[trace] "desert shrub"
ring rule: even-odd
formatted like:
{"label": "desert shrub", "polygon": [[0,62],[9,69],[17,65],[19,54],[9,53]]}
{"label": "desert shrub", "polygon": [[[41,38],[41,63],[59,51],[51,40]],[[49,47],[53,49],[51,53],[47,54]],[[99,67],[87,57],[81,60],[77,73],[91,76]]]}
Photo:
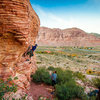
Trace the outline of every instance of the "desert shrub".
{"label": "desert shrub", "polygon": [[[70,100],[74,98],[78,98],[81,99],[86,100],[88,99],[83,99],[83,97],[85,98],[86,96],[84,92],[84,89],[81,87],[76,85],[76,82],[73,75],[73,72],[69,70],[64,70],[60,68],[54,68],[51,66],[49,70],[55,70],[57,73],[57,83],[55,87],[55,94],[58,100]],[[43,68],[38,68],[38,69],[34,75],[32,75],[32,78],[34,82],[41,83],[45,83],[51,85],[51,81],[50,76],[48,70],[49,69]]]}
{"label": "desert shrub", "polygon": [[49,54],[54,55],[58,55],[58,53],[56,52],[51,51],[53,52],[50,51],[50,53],[46,52],[48,51],[36,51],[37,54]]}
{"label": "desert shrub", "polygon": [[92,96],[88,98],[90,99],[88,100],[96,100],[96,96]]}
{"label": "desert shrub", "polygon": [[57,72],[57,84],[61,84],[69,81],[72,80],[74,81],[72,71],[66,70],[64,70],[60,68],[55,68],[55,69]]}
{"label": "desert shrub", "polygon": [[79,63],[84,62],[81,60],[77,59],[76,61]]}
{"label": "desert shrub", "polygon": [[89,69],[87,69],[86,73],[90,75],[90,74],[94,74],[93,70]]}
{"label": "desert shrub", "polygon": [[41,51],[36,51],[37,54],[47,54],[47,52]]}
{"label": "desert shrub", "polygon": [[52,66],[50,66],[49,65],[48,70],[53,71],[56,69]]}
{"label": "desert shrub", "polygon": [[[84,89],[83,88],[78,86],[74,83],[72,82],[74,81],[71,81],[67,82],[63,84],[58,85],[57,83],[55,93],[58,99],[59,100],[71,100],[76,98],[81,99],[82,99],[84,98],[82,97],[87,98],[86,94],[84,93]],[[83,99],[86,100],[88,99]]]}
{"label": "desert shrub", "polygon": [[99,88],[100,86],[100,78],[95,78],[93,79],[92,79],[91,83],[97,88]]}
{"label": "desert shrub", "polygon": [[37,64],[41,64],[41,62],[37,62]]}
{"label": "desert shrub", "polygon": [[68,58],[74,58],[70,55],[67,55]]}
{"label": "desert shrub", "polygon": [[73,74],[75,78],[78,78],[80,80],[85,81],[86,79],[85,75],[84,75],[80,72],[74,72],[74,74]]}
{"label": "desert shrub", "polygon": [[37,83],[45,83],[49,85],[50,84],[51,84],[50,74],[49,73],[47,69],[42,67],[43,68],[38,68],[38,69],[35,74],[31,75],[33,81]]}
{"label": "desert shrub", "polygon": [[[16,92],[17,91],[17,87],[13,82],[11,78],[8,78],[7,81],[2,81],[4,80],[0,79],[0,100],[2,100],[4,95],[9,92]],[[15,76],[14,80],[18,79],[16,78]]]}
{"label": "desert shrub", "polygon": [[92,56],[93,55],[89,55],[88,58],[91,58]]}
{"label": "desert shrub", "polygon": [[51,66],[52,67],[49,67],[48,69],[41,67],[40,69],[39,67],[35,74],[31,75],[32,78],[34,82],[38,83],[42,83],[51,84],[51,78],[49,77],[51,77],[48,70],[50,70],[54,71],[54,69],[57,73],[57,84],[61,84],[67,82],[71,80],[73,80],[74,83],[75,81],[73,75],[73,73],[72,72],[68,70],[64,70],[60,68],[55,68]]}
{"label": "desert shrub", "polygon": [[57,95],[58,100],[70,100],[74,98],[75,99],[76,98],[80,98],[81,100],[84,96],[85,99],[86,95],[84,92],[84,89],[81,87],[77,86],[73,75],[73,72],[69,70],[64,70],[60,68],[55,68],[55,69],[57,72],[57,83],[55,91],[56,97]]}
{"label": "desert shrub", "polygon": [[96,72],[96,75],[100,76],[100,72]]}

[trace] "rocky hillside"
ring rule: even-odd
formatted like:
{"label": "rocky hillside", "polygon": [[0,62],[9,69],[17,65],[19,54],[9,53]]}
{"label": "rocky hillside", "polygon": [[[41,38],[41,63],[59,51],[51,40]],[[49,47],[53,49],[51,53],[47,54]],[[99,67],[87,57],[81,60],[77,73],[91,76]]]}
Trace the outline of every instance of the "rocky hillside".
{"label": "rocky hillside", "polygon": [[35,57],[36,56],[32,57],[31,61],[27,61],[25,60],[30,58],[22,56],[29,46],[29,45],[33,45],[35,44],[35,40],[37,35],[40,23],[38,16],[32,8],[29,0],[1,0],[0,3],[0,79],[2,79],[5,81],[7,78],[11,77],[12,79],[15,77],[19,78],[18,79],[13,81],[18,87],[18,89],[16,93],[15,93],[13,97],[16,98],[20,98],[24,92],[26,93],[28,88],[30,87],[30,74],[36,70],[35,61]]}
{"label": "rocky hillside", "polygon": [[98,38],[100,38],[100,34],[96,33],[89,33],[97,37]]}
{"label": "rocky hillside", "polygon": [[50,28],[45,27],[41,27],[39,31],[39,33],[37,39],[37,43],[42,46],[99,46],[100,44],[100,38],[97,38],[96,36],[89,34],[88,34],[82,30],[77,28],[71,28],[62,30],[57,28],[52,29]]}

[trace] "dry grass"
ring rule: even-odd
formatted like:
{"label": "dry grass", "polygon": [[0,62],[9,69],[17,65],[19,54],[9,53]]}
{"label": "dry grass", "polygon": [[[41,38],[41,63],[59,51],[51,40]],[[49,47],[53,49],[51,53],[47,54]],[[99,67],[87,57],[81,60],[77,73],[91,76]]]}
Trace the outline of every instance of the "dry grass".
{"label": "dry grass", "polygon": [[87,73],[85,72],[89,69],[97,71],[100,71],[100,49],[99,47],[95,48],[92,48],[91,50],[87,48],[82,48],[66,47],[38,47],[37,52],[36,50],[37,62],[38,67],[47,67],[51,66],[56,67],[60,67],[70,69],[73,71],[79,71],[83,73]]}

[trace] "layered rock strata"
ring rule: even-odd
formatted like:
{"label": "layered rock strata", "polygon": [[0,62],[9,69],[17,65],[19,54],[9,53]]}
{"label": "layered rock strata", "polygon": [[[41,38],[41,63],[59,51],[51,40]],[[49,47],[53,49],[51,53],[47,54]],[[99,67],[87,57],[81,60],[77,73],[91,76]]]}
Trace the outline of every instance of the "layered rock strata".
{"label": "layered rock strata", "polygon": [[29,45],[33,45],[35,44],[35,40],[37,35],[40,23],[39,19],[37,15],[33,9],[32,8],[29,0],[0,0],[0,78],[4,79],[5,80],[9,77],[11,76],[12,78],[14,77],[18,77],[18,80],[14,81],[15,84],[18,85],[18,90],[16,94],[17,94],[18,98],[20,98],[20,93],[25,92],[26,92],[30,85],[30,74],[36,70],[35,60],[35,56],[32,57],[30,62],[25,60],[29,58],[27,56],[25,57],[22,56],[25,51],[26,51],[29,46]]}
{"label": "layered rock strata", "polygon": [[38,38],[37,36],[37,41],[38,45],[43,46],[100,46],[100,38],[98,38],[90,34],[88,34],[84,31],[80,29],[76,28],[71,28],[62,30],[60,29],[55,28],[53,29],[45,27],[41,27],[39,31]]}

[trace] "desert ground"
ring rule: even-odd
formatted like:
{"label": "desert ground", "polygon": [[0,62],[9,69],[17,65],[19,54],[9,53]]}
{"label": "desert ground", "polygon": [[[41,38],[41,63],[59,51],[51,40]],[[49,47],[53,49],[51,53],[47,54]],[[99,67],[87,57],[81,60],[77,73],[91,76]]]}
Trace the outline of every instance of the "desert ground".
{"label": "desert ground", "polygon": [[72,70],[73,71],[78,71],[84,73],[82,74],[87,74],[100,75],[100,47],[51,47],[43,46],[39,46],[36,51],[36,56],[37,66],[40,67],[45,67],[47,68],[52,66],[53,67],[60,67]]}

